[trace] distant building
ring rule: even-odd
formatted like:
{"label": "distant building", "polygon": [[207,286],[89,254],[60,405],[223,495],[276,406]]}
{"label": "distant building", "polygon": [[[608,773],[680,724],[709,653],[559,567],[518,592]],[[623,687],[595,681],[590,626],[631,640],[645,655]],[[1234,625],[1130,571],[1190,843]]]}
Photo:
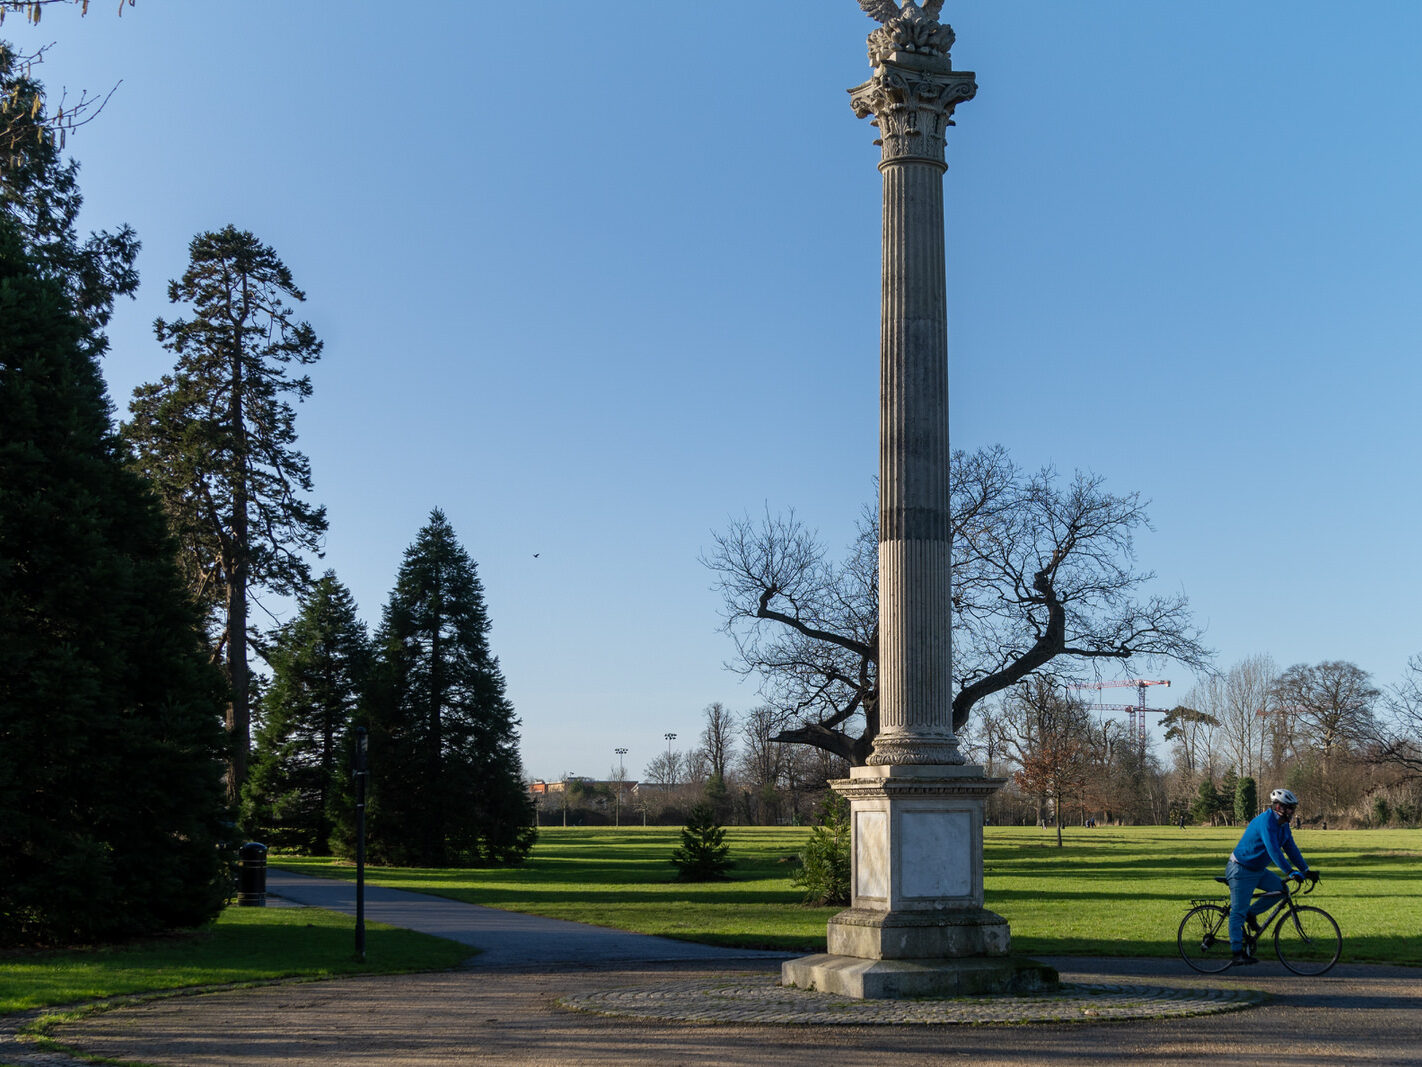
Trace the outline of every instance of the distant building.
{"label": "distant building", "polygon": [[574,787],[582,791],[599,791],[604,790],[614,794],[620,786],[624,793],[628,791],[635,793],[639,783],[629,780],[624,780],[620,783],[614,780],[598,780],[583,776],[568,776],[567,778],[549,782],[542,779],[532,779],[529,784],[529,791],[534,798],[560,795]]}

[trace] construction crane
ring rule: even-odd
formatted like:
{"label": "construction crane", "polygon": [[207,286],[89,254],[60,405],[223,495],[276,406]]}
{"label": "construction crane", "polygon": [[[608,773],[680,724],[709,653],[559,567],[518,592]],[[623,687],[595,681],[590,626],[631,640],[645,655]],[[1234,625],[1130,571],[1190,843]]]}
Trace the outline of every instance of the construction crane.
{"label": "construction crane", "polygon": [[1133,705],[1118,705],[1097,703],[1086,706],[1095,710],[1115,710],[1128,712],[1128,718],[1134,725],[1140,751],[1145,752],[1147,736],[1146,713],[1169,714],[1163,709],[1147,708],[1146,703],[1146,687],[1157,685],[1171,686],[1170,680],[1149,680],[1129,679],[1124,680],[1069,683],[1069,688],[1099,690],[1118,687],[1132,687],[1137,689],[1137,702]]}

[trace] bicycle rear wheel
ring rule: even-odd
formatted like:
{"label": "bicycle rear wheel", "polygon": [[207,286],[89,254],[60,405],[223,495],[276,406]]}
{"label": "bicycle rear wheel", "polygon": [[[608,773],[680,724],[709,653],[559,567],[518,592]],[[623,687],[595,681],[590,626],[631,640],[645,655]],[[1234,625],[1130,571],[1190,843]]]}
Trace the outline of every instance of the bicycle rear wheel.
{"label": "bicycle rear wheel", "polygon": [[1228,968],[1232,961],[1228,924],[1229,912],[1227,908],[1214,904],[1205,904],[1194,907],[1184,917],[1179,927],[1177,942],[1180,956],[1192,969],[1204,973],[1217,973]]}
{"label": "bicycle rear wheel", "polygon": [[1285,967],[1297,974],[1309,976],[1321,975],[1333,967],[1341,953],[1341,935],[1338,925],[1327,912],[1313,906],[1297,906],[1290,913],[1280,916],[1276,923],[1274,941],[1276,954]]}

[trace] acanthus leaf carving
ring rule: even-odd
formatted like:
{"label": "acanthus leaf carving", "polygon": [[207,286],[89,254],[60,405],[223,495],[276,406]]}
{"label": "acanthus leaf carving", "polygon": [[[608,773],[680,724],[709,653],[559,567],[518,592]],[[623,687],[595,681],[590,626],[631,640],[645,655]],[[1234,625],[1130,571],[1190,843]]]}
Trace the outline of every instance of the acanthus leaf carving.
{"label": "acanthus leaf carving", "polygon": [[952,115],[958,104],[971,99],[976,93],[975,77],[971,72],[916,70],[889,61],[878,65],[869,81],[851,91],[851,106],[858,117],[874,116],[874,123],[880,130],[884,162],[911,157],[943,163],[947,126],[953,125]]}

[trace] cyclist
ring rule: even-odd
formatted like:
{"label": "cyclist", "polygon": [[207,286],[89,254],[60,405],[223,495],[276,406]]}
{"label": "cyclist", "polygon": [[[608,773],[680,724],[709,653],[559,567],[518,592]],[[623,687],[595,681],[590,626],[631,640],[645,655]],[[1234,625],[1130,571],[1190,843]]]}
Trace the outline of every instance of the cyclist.
{"label": "cyclist", "polygon": [[[1287,878],[1316,882],[1319,874],[1310,868],[1293,841],[1290,824],[1298,805],[1298,798],[1288,789],[1274,789],[1270,795],[1270,805],[1249,823],[1229,858],[1225,874],[1230,890],[1230,908],[1229,929],[1233,965],[1246,965],[1258,962],[1244,950],[1246,923],[1252,932],[1257,931],[1256,916],[1273,904],[1283,891],[1283,881],[1268,869],[1271,860]],[[1264,895],[1254,907],[1250,907],[1255,888],[1264,890]]]}

